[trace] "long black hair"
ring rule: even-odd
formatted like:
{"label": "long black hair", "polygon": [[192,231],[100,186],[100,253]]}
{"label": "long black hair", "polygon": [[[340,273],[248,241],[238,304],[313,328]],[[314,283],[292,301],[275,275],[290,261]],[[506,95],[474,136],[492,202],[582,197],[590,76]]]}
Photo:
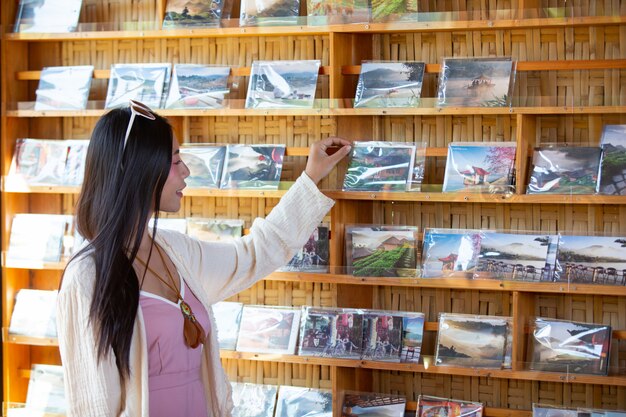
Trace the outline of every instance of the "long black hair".
{"label": "long black hair", "polygon": [[112,348],[121,378],[126,379],[130,374],[129,356],[132,335],[139,302],[139,280],[132,266],[152,212],[158,216],[160,197],[171,166],[173,131],[167,120],[157,115],[154,121],[136,114],[125,150],[123,144],[131,113],[129,108],[113,109],[99,119],[93,131],[87,153],[84,179],[76,210],[76,224],[78,231],[90,243],[71,259],[91,256],[95,264],[95,285],[90,310],[89,323],[96,326],[97,359],[102,360]]}

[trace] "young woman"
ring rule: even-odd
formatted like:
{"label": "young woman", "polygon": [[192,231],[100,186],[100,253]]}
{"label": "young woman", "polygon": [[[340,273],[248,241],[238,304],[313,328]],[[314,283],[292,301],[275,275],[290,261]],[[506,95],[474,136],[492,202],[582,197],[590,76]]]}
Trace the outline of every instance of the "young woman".
{"label": "young woman", "polygon": [[[76,226],[88,243],[70,261],[64,273],[58,299],[57,321],[60,350],[64,370],[68,416],[217,417],[229,416],[232,403],[229,385],[220,363],[215,323],[210,306],[243,290],[286,263],[306,241],[333,204],[315,186],[349,151],[349,142],[338,138],[329,138],[312,145],[305,171],[265,219],[256,219],[247,236],[228,243],[202,242],[175,232],[158,229],[158,212],[178,212],[189,171],[180,158],[178,144],[167,121],[140,103],[132,102],[129,108],[111,110],[97,122],[89,145],[84,180],[76,212]],[[340,150],[329,156],[326,151],[329,146],[341,146]],[[156,218],[154,229],[147,228],[150,217]]]}

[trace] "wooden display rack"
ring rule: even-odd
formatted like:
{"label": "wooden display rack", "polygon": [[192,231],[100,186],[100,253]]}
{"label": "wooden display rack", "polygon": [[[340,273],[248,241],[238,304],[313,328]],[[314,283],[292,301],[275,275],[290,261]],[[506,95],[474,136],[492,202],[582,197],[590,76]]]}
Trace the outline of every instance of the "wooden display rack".
{"label": "wooden display rack", "polygon": [[[10,33],[18,1],[1,2],[2,59],[1,175],[6,177],[17,138],[87,139],[103,107],[110,64],[128,62],[205,63],[227,65],[233,69],[233,90],[229,109],[158,111],[169,117],[181,142],[283,143],[289,148],[282,176],[286,187],[303,171],[308,144],[334,134],[351,140],[424,141],[428,143],[426,182],[442,184],[447,144],[453,141],[517,141],[516,192],[510,195],[447,194],[430,190],[419,193],[340,193],[343,165],[320,184],[337,203],[327,219],[331,225],[331,265],[341,267],[344,253],[343,231],[348,224],[407,224],[425,227],[481,228],[626,235],[626,196],[524,195],[532,146],[547,142],[598,143],[604,124],[626,124],[626,0],[564,2],[548,0],[440,1],[418,0],[420,12],[454,12],[462,18],[421,21],[409,23],[159,30],[166,0],[109,2],[104,0],[83,1],[80,32],[61,34]],[[334,395],[334,415],[339,417],[342,391],[355,390],[405,394],[413,407],[419,393],[484,402],[487,417],[528,417],[533,402],[588,408],[626,409],[626,287],[437,279],[395,279],[355,277],[343,274],[276,273],[233,298],[246,304],[335,306],[423,312],[426,316],[424,355],[433,355],[438,312],[513,316],[514,345],[512,370],[491,370],[223,352],[223,364],[232,381],[331,388]],[[614,328],[609,375],[605,377],[528,371],[524,366],[527,324],[533,315],[607,324]],[[64,263],[41,265],[2,265],[3,403],[25,402],[30,366],[35,363],[60,364],[56,341],[10,337],[6,334],[17,291],[23,288],[57,289]],[[427,103],[436,95],[437,75],[442,57],[512,56],[519,63],[512,108],[438,108]],[[247,110],[242,105],[252,60],[321,59],[322,66],[314,109]],[[421,107],[408,109],[351,109],[361,60],[422,60],[427,63]],[[39,112],[31,109],[42,67],[93,64],[96,68],[88,110]],[[285,191],[269,192],[188,190],[179,216],[241,218],[248,228],[255,217],[266,215]],[[12,188],[3,181],[0,228],[3,253],[7,250],[12,216],[17,213],[72,213],[78,190],[70,187]],[[127,22],[150,22],[141,30],[82,30],[109,23],[125,29]],[[567,11],[564,17],[541,17],[556,4]]]}

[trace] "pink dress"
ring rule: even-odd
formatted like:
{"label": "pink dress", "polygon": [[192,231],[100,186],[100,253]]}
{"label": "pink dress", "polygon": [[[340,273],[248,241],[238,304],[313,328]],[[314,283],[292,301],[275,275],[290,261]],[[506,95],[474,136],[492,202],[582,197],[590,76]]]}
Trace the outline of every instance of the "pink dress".
{"label": "pink dress", "polygon": [[[205,388],[201,378],[202,346],[192,349],[185,345],[183,333],[183,316],[178,305],[160,296],[141,290],[139,303],[144,319],[148,347],[149,393],[149,416],[160,417],[184,416],[189,417],[206,417],[208,412]],[[190,307],[207,335],[209,330],[209,318],[206,310],[181,278],[181,294]]]}

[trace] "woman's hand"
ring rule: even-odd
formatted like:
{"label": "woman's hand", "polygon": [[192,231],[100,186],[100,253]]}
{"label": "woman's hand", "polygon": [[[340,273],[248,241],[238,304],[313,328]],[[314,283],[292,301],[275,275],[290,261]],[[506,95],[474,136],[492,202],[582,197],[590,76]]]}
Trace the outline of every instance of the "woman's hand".
{"label": "woman's hand", "polygon": [[[336,137],[330,137],[314,143],[310,147],[309,155],[305,171],[308,176],[317,184],[322,179],[327,176],[340,160],[344,158],[350,151],[351,147],[351,143],[344,139]],[[330,147],[331,152],[328,151]]]}

